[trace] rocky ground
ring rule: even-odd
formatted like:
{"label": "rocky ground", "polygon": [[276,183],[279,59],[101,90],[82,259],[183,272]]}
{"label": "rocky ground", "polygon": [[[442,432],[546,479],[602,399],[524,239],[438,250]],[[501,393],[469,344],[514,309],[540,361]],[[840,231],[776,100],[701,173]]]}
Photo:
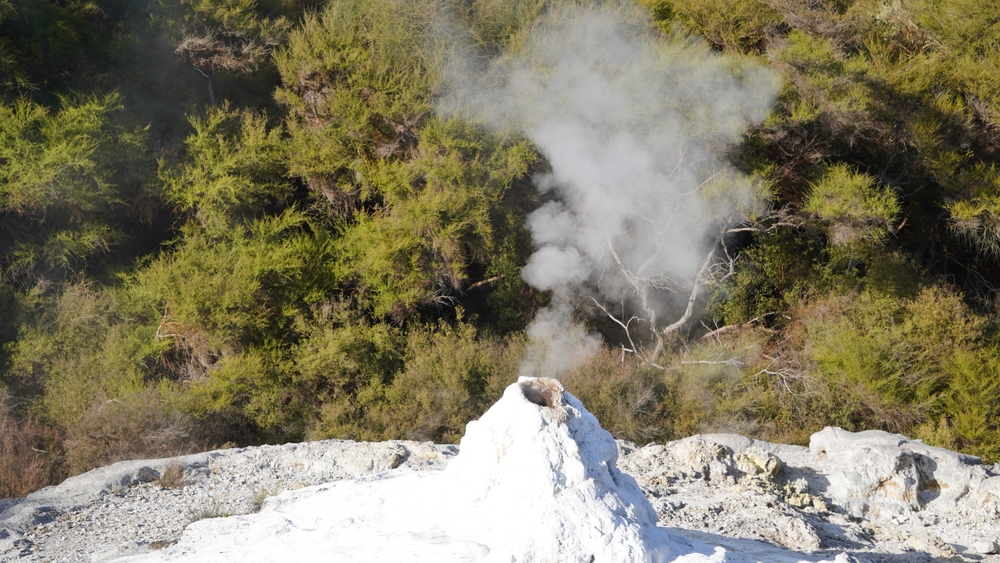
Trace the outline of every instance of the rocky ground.
{"label": "rocky ground", "polygon": [[[796,552],[801,559],[873,562],[933,561],[943,559],[1000,563],[1000,466],[987,467],[972,458],[881,432],[853,434],[829,428],[815,435],[810,448],[765,443],[734,435],[701,435],[662,445],[639,446],[619,441],[619,468],[635,477],[657,511],[660,524],[679,534],[765,560],[773,560],[776,546]],[[170,459],[122,462],[81,475],[21,499],[0,500],[0,560],[34,562],[96,562],[161,549],[175,543],[188,523],[201,519],[251,513],[259,509],[264,498],[285,490],[390,471],[442,470],[458,452],[457,447],[413,442],[360,443],[331,441],[223,450]]]}
{"label": "rocky ground", "polygon": [[403,468],[415,470],[442,469],[457,452],[456,446],[409,442],[356,443],[349,441],[330,440],[304,443],[221,450],[169,459],[128,461],[100,468],[19,499],[0,500],[0,561],[47,562],[98,562],[166,547],[176,542],[187,525],[196,520],[252,513],[259,509],[265,498],[287,490]]}
{"label": "rocky ground", "polygon": [[754,553],[755,543],[731,543],[727,538],[752,540],[829,558],[843,552],[861,562],[905,562],[948,559],[1000,563],[1000,466],[986,467],[973,458],[882,432],[851,433],[829,428],[813,436],[810,448],[760,442],[736,435],[701,435],[666,444],[636,448],[624,443],[619,468],[636,477],[659,515],[659,524],[680,533],[739,551]]}

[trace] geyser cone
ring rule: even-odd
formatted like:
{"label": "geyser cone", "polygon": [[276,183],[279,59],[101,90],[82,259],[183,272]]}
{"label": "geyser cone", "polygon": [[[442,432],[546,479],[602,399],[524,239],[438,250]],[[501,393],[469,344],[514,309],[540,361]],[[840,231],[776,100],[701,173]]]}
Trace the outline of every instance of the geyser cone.
{"label": "geyser cone", "polygon": [[457,457],[444,472],[447,481],[454,483],[456,507],[465,514],[450,527],[456,535],[479,538],[486,543],[497,560],[538,561],[647,561],[664,557],[663,549],[652,549],[647,535],[655,529],[656,514],[632,478],[620,472],[615,465],[619,451],[611,434],[601,428],[596,418],[555,379],[523,378],[507,388],[502,398],[477,421],[469,423]]}

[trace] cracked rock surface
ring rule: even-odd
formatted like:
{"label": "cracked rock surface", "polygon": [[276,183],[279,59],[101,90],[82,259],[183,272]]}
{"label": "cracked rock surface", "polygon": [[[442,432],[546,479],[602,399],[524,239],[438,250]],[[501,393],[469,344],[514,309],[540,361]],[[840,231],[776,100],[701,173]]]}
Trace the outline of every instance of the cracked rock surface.
{"label": "cracked rock surface", "polygon": [[932,561],[957,557],[970,561],[1000,563],[999,550],[993,548],[1000,537],[1000,467],[986,467],[976,458],[909,440],[905,437],[880,431],[853,433],[829,427],[813,435],[810,448],[769,443],[731,434],[698,435],[663,445],[652,444],[641,448],[626,442],[618,442],[623,453],[618,467],[635,477],[658,513],[659,525],[695,533],[690,537],[720,536],[781,546],[797,552],[832,555],[840,551],[861,562]]}

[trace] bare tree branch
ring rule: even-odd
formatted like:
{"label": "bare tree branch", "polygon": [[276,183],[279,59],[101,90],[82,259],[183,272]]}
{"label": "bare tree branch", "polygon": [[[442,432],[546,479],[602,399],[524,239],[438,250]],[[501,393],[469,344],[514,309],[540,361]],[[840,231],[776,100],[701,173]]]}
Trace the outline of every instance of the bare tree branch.
{"label": "bare tree branch", "polygon": [[604,306],[593,297],[590,298],[595,304],[599,308],[614,322],[624,329],[626,336],[629,341],[631,348],[628,349],[622,346],[624,361],[624,353],[627,352],[632,353],[639,357],[643,362],[647,361],[642,355],[633,340],[631,335],[630,326],[631,322],[641,320],[637,317],[633,315],[627,322],[623,322],[610,313]]}
{"label": "bare tree branch", "polygon": [[470,291],[479,287],[487,285],[505,278],[505,275],[501,274],[501,275],[494,276],[487,279],[476,282],[470,285],[465,291]]}

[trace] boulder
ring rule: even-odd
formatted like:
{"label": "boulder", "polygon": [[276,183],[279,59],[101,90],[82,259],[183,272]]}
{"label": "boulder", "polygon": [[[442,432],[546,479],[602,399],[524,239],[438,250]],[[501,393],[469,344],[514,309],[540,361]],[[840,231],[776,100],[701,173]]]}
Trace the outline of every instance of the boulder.
{"label": "boulder", "polygon": [[978,486],[988,475],[979,458],[927,445],[920,441],[882,431],[867,431],[854,433],[835,427],[829,427],[811,436],[810,451],[815,458],[832,462],[827,477],[829,484],[824,493],[832,502],[854,516],[867,515],[889,517],[905,514],[932,506],[941,512],[946,512],[967,501],[972,486]]}

